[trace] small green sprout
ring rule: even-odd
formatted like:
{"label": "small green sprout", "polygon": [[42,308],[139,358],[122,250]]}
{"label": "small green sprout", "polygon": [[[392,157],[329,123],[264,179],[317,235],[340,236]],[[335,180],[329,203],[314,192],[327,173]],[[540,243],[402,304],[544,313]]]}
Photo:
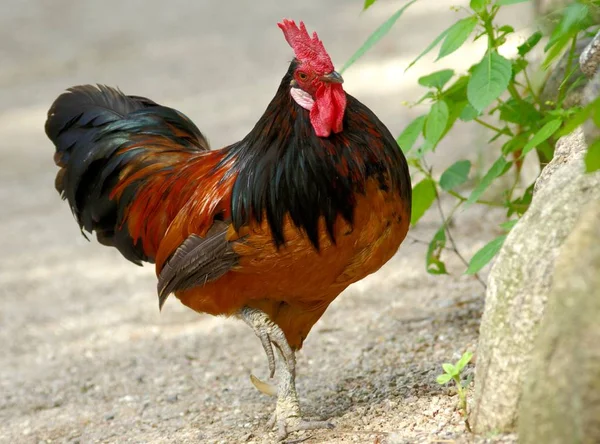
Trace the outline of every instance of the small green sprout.
{"label": "small green sprout", "polygon": [[461,376],[462,371],[471,360],[473,356],[473,354],[467,350],[455,364],[447,363],[442,364],[445,373],[437,376],[436,381],[441,385],[447,384],[450,380],[454,380],[458,396],[459,396],[459,406],[465,421],[465,425],[468,431],[471,432],[470,425],[468,421],[467,398],[467,389],[471,381],[471,375],[462,383]]}

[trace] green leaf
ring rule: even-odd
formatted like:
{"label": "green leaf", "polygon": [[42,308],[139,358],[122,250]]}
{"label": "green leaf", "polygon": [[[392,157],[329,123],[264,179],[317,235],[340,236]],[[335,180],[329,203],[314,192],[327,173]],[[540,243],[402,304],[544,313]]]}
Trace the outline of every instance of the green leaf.
{"label": "green leaf", "polygon": [[464,353],[456,364],[456,368],[459,374],[462,371],[471,360],[473,356],[474,355],[470,352],[468,351]]}
{"label": "green leaf", "polygon": [[507,88],[511,77],[512,69],[511,62],[501,56],[495,51],[491,51],[484,56],[480,63],[475,66],[467,87],[467,97],[472,106],[477,110],[482,111],[498,98]]}
{"label": "green leaf", "polygon": [[433,104],[427,117],[425,125],[425,139],[434,146],[439,142],[448,122],[449,112],[449,108],[445,101],[441,100]]}
{"label": "green leaf", "polygon": [[448,274],[444,262],[440,258],[442,252],[446,244],[445,224],[441,226],[435,234],[428,247],[428,250],[426,256],[426,269],[429,274]]}
{"label": "green leaf", "polygon": [[457,103],[445,101],[449,107],[449,115],[446,127],[441,137],[442,140],[451,129],[456,121],[460,116],[463,110],[469,103],[465,100]]}
{"label": "green leaf", "polygon": [[524,126],[529,122],[536,123],[542,118],[539,112],[531,102],[523,100],[515,100],[513,97],[504,102],[497,108],[500,110],[500,120],[503,121],[514,123]]}
{"label": "green leaf", "polygon": [[470,2],[470,6],[475,12],[479,13],[485,10],[486,6],[489,4],[489,0],[471,0]]}
{"label": "green leaf", "polygon": [[[595,125],[599,128],[600,128],[600,106],[596,106],[592,108],[592,119]],[[591,103],[600,103],[600,97],[598,97]]]}
{"label": "green leaf", "polygon": [[515,214],[522,216],[529,207],[532,201],[534,184],[533,182],[524,192],[522,196],[508,203],[507,207],[508,209],[507,213],[507,217],[511,217],[514,213]]}
{"label": "green leaf", "polygon": [[571,35],[565,35],[554,44],[546,54],[546,57],[542,63],[542,68],[545,70],[559,57],[571,41]]}
{"label": "green leaf", "polygon": [[454,71],[451,69],[444,69],[446,70],[437,71],[428,75],[419,78],[418,83],[423,86],[435,88],[441,90],[445,85],[452,77],[454,75]]}
{"label": "green leaf", "polygon": [[469,79],[469,76],[461,76],[450,86],[442,93],[442,97],[450,100],[454,102],[459,102],[467,100],[466,91]]}
{"label": "green leaf", "polygon": [[435,148],[434,147],[429,141],[425,140],[423,144],[416,150],[416,154],[419,159],[422,159],[424,155],[428,152],[433,150]]}
{"label": "green leaf", "polygon": [[457,375],[458,374],[457,370],[453,364],[449,363],[443,363],[442,366],[445,372],[450,375],[453,376]]}
{"label": "green leaf", "polygon": [[478,21],[477,17],[473,16],[458,21],[448,29],[448,32],[441,46],[439,54],[436,60],[438,60],[452,53],[462,46],[474,29]]}
{"label": "green leaf", "polygon": [[514,77],[525,69],[526,69],[529,64],[529,62],[523,58],[519,58],[513,61],[513,71],[512,75],[514,80]]}
{"label": "green leaf", "polygon": [[521,133],[506,142],[502,147],[502,154],[507,155],[511,153],[522,149],[527,142],[528,141],[529,133]]}
{"label": "green leaf", "polygon": [[416,0],[412,0],[397,11],[387,20],[381,25],[369,36],[365,42],[350,58],[344,65],[339,73],[341,74],[353,64],[369,50],[382,38],[387,34],[406,9],[417,1]]}
{"label": "green leaf", "polygon": [[569,72],[566,77],[561,83],[561,87],[560,85],[559,88],[564,90],[563,86],[567,86],[563,97],[568,97],[571,92],[579,88],[583,88],[587,82],[587,78],[582,74],[578,75],[574,70],[578,63],[576,55],[570,66],[573,71]]}
{"label": "green leaf", "polygon": [[525,2],[530,0],[496,0],[496,5],[501,6],[505,6]]}
{"label": "green leaf", "polygon": [[481,112],[476,109],[475,109],[469,102],[462,111],[460,116],[460,120],[467,122],[474,120],[476,118],[481,115]]}
{"label": "green leaf", "polygon": [[467,160],[458,161],[449,167],[441,176],[439,182],[440,187],[446,191],[450,191],[461,185],[467,181],[469,172],[471,168],[471,162]]}
{"label": "green leaf", "polygon": [[588,6],[578,2],[573,2],[564,9],[564,12],[560,21],[553,31],[547,44],[544,49],[547,53],[546,57],[542,64],[542,68],[546,69],[561,55],[564,50],[577,36],[578,32],[584,29],[588,26],[592,24],[590,19]]}
{"label": "green leaf", "polygon": [[[550,161],[553,158],[554,154],[555,148],[553,144],[551,145],[548,140],[537,146],[536,150],[540,159],[544,159],[543,162],[546,163]],[[552,139],[558,139],[556,138],[552,137],[554,138]]]}
{"label": "green leaf", "polygon": [[435,200],[437,195],[434,180],[428,179],[424,179],[414,186],[412,191],[413,195],[411,222],[414,226],[418,221],[431,206]]}
{"label": "green leaf", "polygon": [[551,121],[546,123],[529,141],[523,148],[521,158],[525,156],[531,150],[549,138],[559,129],[562,124],[562,119],[555,119]]}
{"label": "green leaf", "polygon": [[428,53],[446,36],[449,31],[449,28],[448,28],[435,38],[426,49],[422,52],[409,64],[405,70],[406,71],[410,68],[419,60]]}
{"label": "green leaf", "polygon": [[567,40],[581,29],[581,25],[588,15],[589,10],[588,6],[578,2],[573,2],[564,9],[564,13],[558,25],[555,27],[545,48],[546,51],[556,43],[567,36]]}
{"label": "green leaf", "polygon": [[591,144],[588,148],[585,158],[585,162],[586,172],[591,173],[600,170],[600,139]]}
{"label": "green leaf", "polygon": [[490,262],[499,251],[503,244],[506,238],[506,235],[501,235],[496,238],[487,244],[476,253],[471,260],[467,269],[466,274],[474,274],[478,272],[486,265]]}
{"label": "green leaf", "polygon": [[452,378],[452,376],[448,374],[442,374],[438,376],[437,376],[436,380],[438,384],[443,385],[449,382]]}
{"label": "green leaf", "polygon": [[542,37],[542,33],[540,31],[536,31],[522,44],[517,48],[519,56],[523,56],[528,53],[538,44]]}
{"label": "green leaf", "polygon": [[504,25],[497,30],[505,35],[511,33],[512,33],[515,31],[513,27],[509,25]]}
{"label": "green leaf", "polygon": [[420,104],[424,102],[425,100],[430,99],[434,99],[435,97],[435,95],[433,91],[430,90],[420,98],[415,104]]}
{"label": "green leaf", "polygon": [[421,133],[425,124],[426,116],[423,115],[418,117],[411,122],[407,126],[397,138],[397,142],[401,149],[405,154],[409,152],[412,148],[417,139]]}
{"label": "green leaf", "polygon": [[506,222],[500,224],[500,227],[507,231],[508,232],[514,227],[519,220],[520,219],[516,219],[514,220],[510,220]]}
{"label": "green leaf", "polygon": [[502,155],[496,161],[490,168],[486,173],[477,186],[472,192],[468,199],[465,203],[465,208],[476,202],[483,193],[491,184],[495,179],[504,173],[507,166],[512,163],[507,161]]}
{"label": "green leaf", "polygon": [[557,137],[561,137],[565,135],[569,134],[582,124],[589,118],[593,111],[599,112],[597,111],[600,110],[600,96],[590,103],[583,108],[575,112],[565,123],[564,127],[557,133]]}
{"label": "green leaf", "polygon": [[376,0],[365,0],[364,3],[363,7],[363,11],[367,10],[368,8],[374,4]]}

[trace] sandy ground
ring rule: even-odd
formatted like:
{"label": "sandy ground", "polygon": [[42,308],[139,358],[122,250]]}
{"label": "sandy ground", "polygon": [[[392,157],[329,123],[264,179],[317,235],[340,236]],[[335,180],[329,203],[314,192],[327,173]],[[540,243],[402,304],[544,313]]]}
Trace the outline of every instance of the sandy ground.
{"label": "sandy ground", "polygon": [[[243,136],[260,116],[292,57],[275,23],[284,16],[305,20],[310,29],[317,29],[339,67],[370,33],[403,2],[383,1],[367,13],[359,15],[361,0],[233,2],[6,0],[0,6],[0,345],[0,443],[66,442],[71,443],[106,442],[272,442],[275,437],[263,428],[274,402],[256,391],[249,382],[249,373],[266,376],[266,361],[255,335],[240,321],[200,316],[169,300],[162,313],[158,313],[153,268],[130,265],[114,251],[86,241],[79,233],[71,215],[54,190],[53,149],[43,133],[44,114],[52,101],[64,88],[77,83],[107,83],[180,109],[195,120],[216,147]],[[396,257],[378,273],[346,290],[316,326],[298,356],[298,386],[304,409],[309,416],[332,419],[336,430],[294,435],[309,442],[469,442],[451,390],[434,383],[442,362],[456,359],[467,349],[475,351],[484,290],[477,281],[460,275],[461,265],[453,258],[448,262],[454,276],[432,277],[424,271],[425,244],[407,241]],[[388,38],[346,74],[346,89],[371,107],[395,133],[422,110],[403,107],[400,102],[421,96],[415,78],[431,69],[431,58],[405,75],[404,66],[438,33],[456,19],[449,0],[423,0],[414,5]],[[458,217],[455,234],[468,258],[494,235],[501,214],[478,209]],[[454,160],[456,151],[471,154],[484,142],[479,134],[458,130],[441,150],[448,154],[435,159],[439,166]],[[434,211],[411,234],[412,238],[428,240],[438,226]],[[439,68],[480,58],[481,47],[475,46],[441,64]],[[477,437],[478,442],[512,442],[513,437]]]}

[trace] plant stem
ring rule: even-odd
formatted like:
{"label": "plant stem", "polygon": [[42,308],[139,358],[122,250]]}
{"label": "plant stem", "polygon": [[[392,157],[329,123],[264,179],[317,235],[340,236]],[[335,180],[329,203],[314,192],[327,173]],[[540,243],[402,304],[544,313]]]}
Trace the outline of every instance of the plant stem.
{"label": "plant stem", "polygon": [[512,136],[511,132],[507,129],[506,128],[502,129],[494,126],[484,121],[479,118],[475,118],[474,121],[487,128],[500,134],[504,134],[508,136]]}
{"label": "plant stem", "polygon": [[524,76],[527,86],[528,89],[534,101],[541,107],[544,105],[541,102],[539,97],[534,90],[529,76],[527,72],[527,68],[523,69]]}
{"label": "plant stem", "polygon": [[468,432],[472,434],[472,431],[468,419],[468,412],[467,403],[466,388],[462,387],[462,385],[459,374],[453,377],[456,385],[457,393],[459,397],[459,407],[463,413],[465,426]]}
{"label": "plant stem", "polygon": [[511,80],[507,88],[511,96],[514,100],[518,102],[522,102],[524,101],[517,89],[513,81]]}
{"label": "plant stem", "polygon": [[[483,205],[491,206],[496,207],[500,207],[504,208],[505,206],[504,204],[487,200],[476,200],[475,203]],[[450,190],[451,191],[445,191],[449,194],[458,199],[462,202],[466,201],[469,199],[454,191]]]}
{"label": "plant stem", "polygon": [[482,17],[482,18],[484,22],[484,28],[488,37],[488,50],[497,48],[496,47],[496,42],[495,37],[494,30],[491,17]]}
{"label": "plant stem", "polygon": [[[411,241],[414,244],[421,244],[429,246],[430,242],[431,241],[427,241],[420,239],[419,239],[409,234],[409,235],[406,236],[406,239]],[[442,247],[442,250],[446,250],[452,252],[454,252],[453,248],[447,247]]]}
{"label": "plant stem", "polygon": [[[448,225],[454,214],[457,209],[462,205],[463,201],[460,201],[451,211],[448,217],[445,216],[441,203],[441,201],[436,185],[435,190],[437,207],[441,217],[443,224],[448,240],[451,244],[452,250],[463,264],[468,268],[469,264],[459,251]],[[473,275],[480,283],[485,290],[487,288],[486,284],[477,272]]]}

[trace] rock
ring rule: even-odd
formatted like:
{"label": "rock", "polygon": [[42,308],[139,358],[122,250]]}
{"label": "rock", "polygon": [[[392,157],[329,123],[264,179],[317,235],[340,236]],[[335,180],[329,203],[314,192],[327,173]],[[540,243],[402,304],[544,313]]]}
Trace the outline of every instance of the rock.
{"label": "rock", "polygon": [[598,32],[591,42],[588,44],[581,54],[579,61],[581,70],[588,78],[592,78],[599,70],[600,66],[600,32]]}
{"label": "rock", "polygon": [[[600,96],[600,69],[586,86],[583,92],[584,99],[582,104],[587,105]],[[597,140],[600,139],[600,127],[596,124],[592,118],[589,118],[583,125],[586,144],[589,146]]]}
{"label": "rock", "polygon": [[544,85],[540,94],[541,101],[549,108],[554,108],[553,104],[557,102],[559,93],[559,88],[563,83],[566,72],[575,69],[572,75],[570,75],[563,87],[564,90],[569,91],[563,102],[563,107],[568,108],[580,104],[584,98],[583,93],[586,83],[580,81],[583,76],[581,68],[578,64],[578,60],[588,47],[593,38],[586,37],[578,39],[575,49],[575,55],[571,58],[568,51],[564,54],[550,74]]}
{"label": "rock", "polygon": [[[565,167],[566,164],[576,162],[582,162],[586,153],[587,147],[584,141],[582,129],[579,129],[567,137],[564,137],[558,140],[556,145],[553,159],[541,172],[534,186],[534,194],[539,192],[555,174],[559,170]],[[571,176],[565,178],[567,181],[571,179]]]}
{"label": "rock", "polygon": [[[588,105],[600,96],[600,30],[594,38],[583,51],[580,58],[581,71],[590,78],[582,92],[583,97],[582,101],[582,105]],[[583,125],[586,144],[590,147],[596,140],[600,139],[600,128],[590,117]]]}
{"label": "rock", "polygon": [[600,30],[593,38],[587,37],[580,37],[577,42],[575,50],[575,57],[571,58],[568,51],[562,57],[546,81],[541,92],[540,97],[543,103],[555,103],[558,98],[559,88],[563,83],[567,71],[575,70],[570,76],[566,83],[562,87],[569,92],[563,103],[564,108],[568,108],[580,104],[585,104],[591,102],[590,98],[599,97],[594,92],[593,80],[588,82],[581,80],[584,75],[591,79],[600,71]]}
{"label": "rock", "polygon": [[561,247],[574,226],[585,203],[600,198],[600,173],[583,174],[583,156],[585,148],[582,129],[559,140],[556,156],[546,168],[539,179],[530,208],[509,234],[490,273],[486,295],[486,304],[481,324],[475,382],[475,392],[470,420],[475,432],[480,433],[512,431],[516,427],[517,411],[526,370],[529,364],[533,345],[552,285],[555,262]]}
{"label": "rock", "polygon": [[534,344],[530,368],[526,375],[518,426],[520,442],[525,444],[552,443],[558,444],[572,442],[593,444],[600,442],[600,321],[600,242],[600,198],[586,205],[575,227],[565,242],[556,261],[553,288],[549,296],[545,315],[540,325],[538,336]]}

